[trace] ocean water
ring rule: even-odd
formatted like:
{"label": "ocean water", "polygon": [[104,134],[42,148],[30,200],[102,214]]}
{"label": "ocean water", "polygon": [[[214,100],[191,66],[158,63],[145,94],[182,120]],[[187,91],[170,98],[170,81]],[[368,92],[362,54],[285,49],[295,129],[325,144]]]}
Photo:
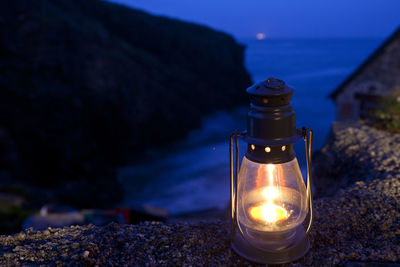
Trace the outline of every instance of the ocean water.
{"label": "ocean water", "polygon": [[[137,208],[144,205],[148,205],[168,210],[172,215],[215,208],[223,209],[227,207],[229,198],[229,134],[236,130],[245,130],[247,107],[242,107],[231,113],[220,112],[204,118],[202,129],[193,130],[186,139],[152,151],[147,151],[154,159],[150,162],[142,162],[137,165],[121,167],[118,176],[126,191],[124,205]],[[314,130],[314,151],[322,147],[329,133],[331,124],[335,119],[335,104],[327,97],[337,86],[361,64],[363,60],[376,49],[383,40],[377,39],[332,39],[270,40],[241,40],[240,42],[246,45],[245,64],[254,81],[262,81],[269,77],[279,78],[295,88],[292,104],[296,113],[297,127],[305,126]],[[305,173],[305,161],[304,142],[295,145],[296,154],[303,173]],[[240,149],[242,158],[245,148],[245,144],[241,144]]]}

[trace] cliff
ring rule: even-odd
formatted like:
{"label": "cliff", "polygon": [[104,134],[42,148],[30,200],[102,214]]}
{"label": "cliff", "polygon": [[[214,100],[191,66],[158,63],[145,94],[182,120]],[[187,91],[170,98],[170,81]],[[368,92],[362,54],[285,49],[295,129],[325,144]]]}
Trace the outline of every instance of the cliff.
{"label": "cliff", "polygon": [[244,90],[250,83],[250,78],[244,67],[244,47],[240,45],[229,35],[201,26],[162,17],[152,16],[143,12],[103,1],[57,0],[18,0],[0,2],[0,181],[21,179],[40,186],[52,187],[56,201],[77,206],[90,207],[111,205],[121,198],[121,190],[115,179],[115,167],[124,164],[131,156],[139,158],[144,149],[182,138],[189,130],[200,126],[202,117],[220,109],[229,110],[245,102]]}

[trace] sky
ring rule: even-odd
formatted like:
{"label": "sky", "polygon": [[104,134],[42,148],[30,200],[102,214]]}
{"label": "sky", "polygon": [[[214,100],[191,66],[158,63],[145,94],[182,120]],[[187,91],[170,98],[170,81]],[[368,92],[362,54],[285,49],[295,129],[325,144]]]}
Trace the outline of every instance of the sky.
{"label": "sky", "polygon": [[267,38],[335,38],[341,37],[348,38],[358,38],[362,37],[381,38],[389,36],[400,24],[400,0],[333,0],[329,1],[311,0],[285,0],[281,1],[273,0],[110,0],[110,1],[143,10],[153,14],[167,16],[208,26],[231,34],[237,38],[255,38],[258,33],[264,33]]}

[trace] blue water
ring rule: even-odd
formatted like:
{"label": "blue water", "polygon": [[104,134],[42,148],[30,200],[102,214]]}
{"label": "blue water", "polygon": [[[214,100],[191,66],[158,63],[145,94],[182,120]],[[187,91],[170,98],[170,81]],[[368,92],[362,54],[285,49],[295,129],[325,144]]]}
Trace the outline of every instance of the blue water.
{"label": "blue water", "polygon": [[[202,128],[191,132],[187,138],[176,143],[151,151],[146,151],[155,159],[150,162],[138,165],[119,168],[119,179],[123,183],[126,193],[125,205],[136,207],[144,205],[148,205],[169,210],[171,214],[214,208],[224,209],[228,204],[229,194],[229,154],[228,139],[231,132],[245,129],[245,123],[247,108],[239,108],[234,113],[219,112],[204,119]],[[295,110],[298,127],[305,126],[315,131],[314,150],[322,147],[329,132],[331,124],[335,117],[335,106],[328,96],[340,83],[358,67],[367,56],[375,50],[382,40],[376,39],[319,39],[315,40],[240,40],[247,46],[245,63],[254,81],[260,81],[270,77],[280,78],[295,88],[292,104]],[[304,143],[301,142],[295,146],[297,155],[303,174],[305,170]],[[245,145],[241,144],[241,151],[244,151]]]}

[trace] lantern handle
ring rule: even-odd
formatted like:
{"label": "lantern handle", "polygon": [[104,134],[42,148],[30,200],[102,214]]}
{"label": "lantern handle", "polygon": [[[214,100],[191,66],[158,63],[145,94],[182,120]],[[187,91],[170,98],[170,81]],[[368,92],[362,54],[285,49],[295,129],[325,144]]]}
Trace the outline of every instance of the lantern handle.
{"label": "lantern handle", "polygon": [[[239,154],[238,137],[240,136],[244,137],[246,134],[246,132],[241,133],[237,132],[234,132],[230,137],[230,195],[231,217],[231,237],[233,240],[235,226],[234,225],[235,216],[236,208],[235,201],[237,196],[236,195],[236,191],[238,190],[234,190],[235,185],[237,185],[237,179],[239,167]],[[233,166],[233,138],[235,138],[235,152],[236,156],[235,161],[236,167],[234,173]],[[242,234],[244,238],[244,236],[243,232],[240,233]],[[233,178],[235,177],[236,179]]]}
{"label": "lantern handle", "polygon": [[230,198],[231,218],[231,241],[233,238],[234,226],[233,222],[234,218],[234,204],[233,206],[234,198],[234,188],[233,179],[234,175],[233,170],[233,139],[236,135],[237,134],[236,132],[230,135],[229,151],[230,159]]}
{"label": "lantern handle", "polygon": [[312,191],[311,170],[312,151],[313,137],[313,131],[304,127],[303,127],[301,131],[305,142],[306,157],[307,167],[307,201],[309,201],[309,220],[308,225],[306,229],[306,233],[307,235],[310,230],[311,226],[313,222],[313,202]]}
{"label": "lantern handle", "polygon": [[[238,137],[245,137],[247,133],[245,132],[240,133],[236,132],[230,136],[230,184],[231,190],[230,194],[231,202],[231,240],[233,240],[235,232],[235,223],[238,230],[243,239],[256,249],[260,249],[260,248],[247,239],[241,227],[237,214],[238,206],[237,193],[238,189],[234,190],[234,184],[237,187],[239,167],[239,152]],[[235,169],[235,173],[233,170],[233,138],[235,138]]]}
{"label": "lantern handle", "polygon": [[[238,207],[237,194],[238,189],[234,190],[235,185],[237,186],[238,181],[239,161],[239,151],[238,138],[239,136],[243,137],[246,136],[246,132],[241,133],[235,132],[230,137],[230,185],[231,193],[230,191],[231,207],[231,240],[233,240],[235,232],[235,223],[243,239],[247,241],[251,245],[256,248],[258,248],[248,240],[244,234],[239,222],[237,214]],[[233,138],[235,138],[235,171],[234,173],[233,166]]]}

